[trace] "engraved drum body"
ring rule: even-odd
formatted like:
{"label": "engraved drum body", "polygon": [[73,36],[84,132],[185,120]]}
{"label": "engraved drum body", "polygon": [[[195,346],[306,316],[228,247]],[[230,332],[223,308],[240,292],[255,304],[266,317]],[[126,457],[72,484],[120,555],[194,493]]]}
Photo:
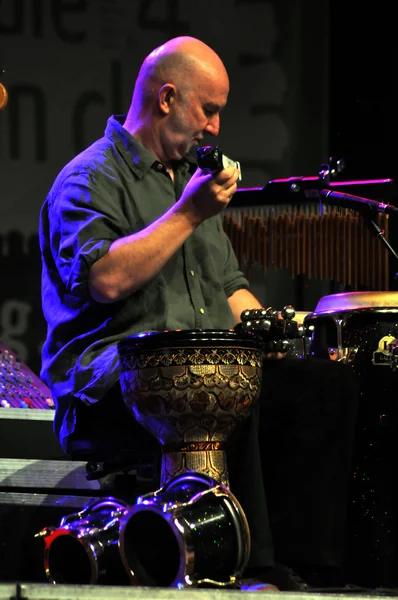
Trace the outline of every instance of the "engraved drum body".
{"label": "engraved drum body", "polygon": [[120,383],[125,404],[139,422],[158,439],[162,446],[161,485],[187,470],[203,473],[224,485],[229,486],[224,444],[235,429],[250,415],[253,404],[257,401],[260,391],[262,376],[263,350],[261,341],[250,333],[238,333],[232,330],[183,330],[139,334],[123,339],[118,345],[121,373]]}

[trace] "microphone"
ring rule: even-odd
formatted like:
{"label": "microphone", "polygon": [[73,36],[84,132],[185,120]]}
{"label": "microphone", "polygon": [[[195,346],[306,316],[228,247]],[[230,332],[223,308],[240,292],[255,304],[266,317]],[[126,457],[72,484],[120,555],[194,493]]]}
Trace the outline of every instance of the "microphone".
{"label": "microphone", "polygon": [[321,199],[324,199],[329,205],[341,207],[359,211],[370,208],[377,212],[384,213],[389,215],[398,213],[398,208],[394,206],[365,198],[340,192],[323,189],[320,193]]}

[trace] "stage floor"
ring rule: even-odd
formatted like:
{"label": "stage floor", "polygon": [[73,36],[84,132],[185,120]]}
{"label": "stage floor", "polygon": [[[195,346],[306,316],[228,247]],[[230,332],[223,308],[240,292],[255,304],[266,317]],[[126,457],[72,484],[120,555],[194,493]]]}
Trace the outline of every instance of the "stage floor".
{"label": "stage floor", "polygon": [[264,598],[271,600],[284,600],[282,598],[298,600],[331,600],[335,598],[350,598],[350,600],[376,599],[388,596],[398,596],[398,590],[378,590],[374,592],[364,592],[359,593],[354,590],[339,591],[326,593],[312,592],[307,593],[299,592],[244,592],[237,590],[199,589],[188,589],[180,590],[173,588],[135,587],[94,586],[11,583],[0,584],[0,600],[118,600],[134,599],[143,600],[175,600],[189,597],[193,600],[232,600],[242,597]]}

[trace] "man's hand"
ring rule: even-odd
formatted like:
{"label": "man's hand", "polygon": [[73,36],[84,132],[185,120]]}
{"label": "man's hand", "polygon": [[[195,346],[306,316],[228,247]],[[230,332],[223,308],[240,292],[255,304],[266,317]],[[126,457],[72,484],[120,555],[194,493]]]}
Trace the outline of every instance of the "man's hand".
{"label": "man's hand", "polygon": [[201,222],[217,214],[228,205],[237,188],[237,182],[239,178],[239,170],[230,166],[215,174],[209,174],[198,168],[186,186],[180,199],[177,204],[186,211],[192,212],[192,217],[199,222]]}
{"label": "man's hand", "polygon": [[[234,318],[235,325],[238,325],[241,321],[241,316],[244,311],[249,310],[260,310],[264,308],[254,295],[248,289],[240,289],[233,293],[228,299]],[[281,359],[285,357],[287,353],[275,352],[264,353],[264,359]],[[284,319],[279,313],[277,319],[282,320]]]}

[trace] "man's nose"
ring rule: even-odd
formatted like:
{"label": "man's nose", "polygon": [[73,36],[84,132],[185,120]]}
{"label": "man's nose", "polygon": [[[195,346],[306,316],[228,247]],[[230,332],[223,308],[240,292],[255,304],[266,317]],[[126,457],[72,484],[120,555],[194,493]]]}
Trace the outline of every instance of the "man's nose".
{"label": "man's nose", "polygon": [[211,135],[216,136],[218,135],[220,127],[220,117],[217,113],[216,115],[214,115],[209,119],[207,124],[205,128],[205,131]]}

